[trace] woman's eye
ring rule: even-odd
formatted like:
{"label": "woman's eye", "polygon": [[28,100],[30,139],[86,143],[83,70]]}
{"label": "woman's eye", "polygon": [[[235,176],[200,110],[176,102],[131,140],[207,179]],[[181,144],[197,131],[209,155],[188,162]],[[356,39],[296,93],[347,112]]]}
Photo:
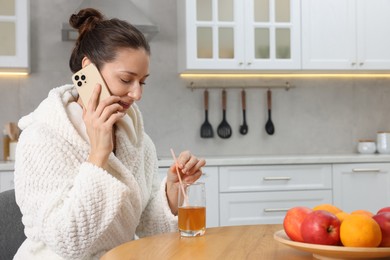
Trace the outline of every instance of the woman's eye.
{"label": "woman's eye", "polygon": [[[134,81],[131,79],[129,80],[123,79],[120,80],[125,84],[130,84]],[[146,85],[146,82],[142,81],[138,83],[141,85]]]}
{"label": "woman's eye", "polygon": [[127,80],[121,79],[122,82],[127,84],[128,83],[132,82],[130,81],[132,80]]}

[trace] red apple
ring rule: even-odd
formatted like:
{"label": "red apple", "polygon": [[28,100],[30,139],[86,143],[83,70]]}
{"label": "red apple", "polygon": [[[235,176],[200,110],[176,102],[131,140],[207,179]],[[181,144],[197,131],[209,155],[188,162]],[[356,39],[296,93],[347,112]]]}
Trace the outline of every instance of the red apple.
{"label": "red apple", "polygon": [[382,247],[390,247],[390,212],[384,211],[380,212],[382,213],[377,214],[372,217],[379,225],[381,229],[382,237],[382,238],[381,242],[379,246]]}
{"label": "red apple", "polygon": [[284,228],[285,231],[289,238],[294,241],[303,242],[303,239],[301,233],[301,224],[306,216],[313,211],[312,210],[312,209],[307,207],[299,206],[298,207],[294,207],[288,210],[285,216],[283,224]]}
{"label": "red apple", "polygon": [[304,242],[308,243],[326,245],[340,245],[340,227],[341,223],[339,219],[333,214],[323,210],[318,210],[314,211],[307,215],[301,225],[301,232]]}
{"label": "red apple", "polygon": [[381,208],[377,213],[378,214],[384,212],[390,212],[390,207],[383,207],[385,208]]}

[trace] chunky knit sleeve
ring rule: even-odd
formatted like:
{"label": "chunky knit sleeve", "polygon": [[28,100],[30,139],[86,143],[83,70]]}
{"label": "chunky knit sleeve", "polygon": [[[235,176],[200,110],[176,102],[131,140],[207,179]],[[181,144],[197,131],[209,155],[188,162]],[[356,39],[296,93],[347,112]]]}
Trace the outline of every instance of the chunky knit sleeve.
{"label": "chunky knit sleeve", "polygon": [[150,179],[150,197],[147,206],[143,212],[139,226],[137,228],[136,233],[139,237],[143,237],[156,234],[177,231],[177,217],[172,214],[168,202],[166,194],[166,177],[161,183],[158,173],[158,163],[154,145],[150,139],[146,136],[145,141],[145,151],[146,173]]}
{"label": "chunky knit sleeve", "polygon": [[[17,147],[15,167],[15,188],[17,202],[22,212],[26,236],[32,240],[41,241],[60,256],[69,259],[80,259],[88,255],[99,238],[115,220],[116,216],[126,214],[130,220],[138,223],[139,215],[133,212],[139,212],[139,195],[134,192],[103,169],[85,162],[87,151],[83,151],[77,147],[77,149],[45,127],[34,127],[27,128],[22,134]],[[127,212],[120,212],[124,208],[132,209]],[[133,197],[131,201],[126,198]]]}

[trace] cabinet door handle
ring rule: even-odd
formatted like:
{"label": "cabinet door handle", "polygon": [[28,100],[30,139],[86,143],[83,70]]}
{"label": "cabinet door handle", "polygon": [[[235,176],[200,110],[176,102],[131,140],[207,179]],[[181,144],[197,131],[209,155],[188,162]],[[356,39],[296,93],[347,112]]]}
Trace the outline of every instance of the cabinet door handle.
{"label": "cabinet door handle", "polygon": [[372,168],[355,168],[351,170],[353,171],[352,172],[356,173],[367,172],[378,172],[382,171],[380,169]]}
{"label": "cabinet door handle", "polygon": [[351,65],[354,66],[356,65],[356,62],[352,62]]}
{"label": "cabinet door handle", "polygon": [[265,207],[264,212],[286,212],[290,209],[288,208],[266,208]]}
{"label": "cabinet door handle", "polygon": [[266,181],[274,181],[285,180],[289,180],[292,178],[290,177],[285,176],[282,176],[278,177],[263,177],[263,180]]}
{"label": "cabinet door handle", "polygon": [[239,66],[242,66],[244,63],[243,62],[239,62]]}
{"label": "cabinet door handle", "polygon": [[363,66],[364,64],[364,62],[361,62],[360,61],[359,66]]}

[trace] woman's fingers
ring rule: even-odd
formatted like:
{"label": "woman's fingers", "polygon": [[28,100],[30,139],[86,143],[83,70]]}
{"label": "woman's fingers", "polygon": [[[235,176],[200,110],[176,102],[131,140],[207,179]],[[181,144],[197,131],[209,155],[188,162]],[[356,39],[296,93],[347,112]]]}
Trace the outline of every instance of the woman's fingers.
{"label": "woman's fingers", "polygon": [[206,161],[203,159],[199,159],[195,165],[189,170],[188,170],[187,174],[191,175],[197,173],[195,172],[202,170],[200,169],[206,165]]}
{"label": "woman's fingers", "polygon": [[[183,179],[183,181],[190,182],[190,183],[197,180],[201,175],[202,173],[201,169],[206,163],[204,159],[199,159],[188,151],[185,151],[181,153],[177,159],[177,161],[179,173]],[[175,163],[173,164],[172,164],[168,172],[168,177],[167,181],[176,182],[178,182],[177,172]]]}
{"label": "woman's fingers", "polygon": [[[115,103],[110,105],[109,105],[104,108],[102,113],[100,116],[100,120],[103,122],[109,122],[113,121],[108,119],[111,119],[112,115],[115,115],[119,113],[118,111],[120,111],[123,107],[117,103]],[[123,114],[122,112],[121,114]]]}
{"label": "woman's fingers", "polygon": [[188,162],[193,156],[189,151],[184,151],[180,153],[177,159],[178,166],[180,169],[184,169],[185,166]]}
{"label": "woman's fingers", "polygon": [[203,174],[201,170],[197,170],[197,171],[190,175],[185,175],[182,177],[182,181],[186,183],[192,183],[198,180],[202,175]]}
{"label": "woman's fingers", "polygon": [[[97,83],[92,93],[87,105],[88,109],[86,110],[91,111],[95,111],[98,103],[98,99],[101,91],[101,85]],[[85,103],[84,105],[86,105]]]}
{"label": "woman's fingers", "polygon": [[112,114],[111,114],[110,118],[106,121],[108,125],[112,126],[111,127],[121,118],[126,114],[123,112],[117,112]]}
{"label": "woman's fingers", "polygon": [[116,96],[111,96],[101,101],[100,102],[96,109],[96,112],[99,116],[103,114],[103,113],[106,109],[108,107],[115,104],[117,109],[115,112],[121,109],[122,109],[122,105],[121,107],[118,103],[120,101],[120,97]]}
{"label": "woman's fingers", "polygon": [[203,159],[199,159],[188,151],[184,151],[179,155],[178,162],[180,166],[181,171],[185,174],[189,175],[193,174],[199,170],[199,169],[205,165],[205,160]]}
{"label": "woman's fingers", "polygon": [[88,114],[89,120],[93,121],[95,125],[103,124],[107,123],[107,124],[112,126],[116,121],[124,115],[124,113],[117,113],[124,108],[117,102],[120,101],[120,97],[116,96],[111,96],[99,102],[99,97],[101,89],[101,85],[98,83],[92,93],[91,97],[89,101],[88,107],[84,112],[84,116]]}

